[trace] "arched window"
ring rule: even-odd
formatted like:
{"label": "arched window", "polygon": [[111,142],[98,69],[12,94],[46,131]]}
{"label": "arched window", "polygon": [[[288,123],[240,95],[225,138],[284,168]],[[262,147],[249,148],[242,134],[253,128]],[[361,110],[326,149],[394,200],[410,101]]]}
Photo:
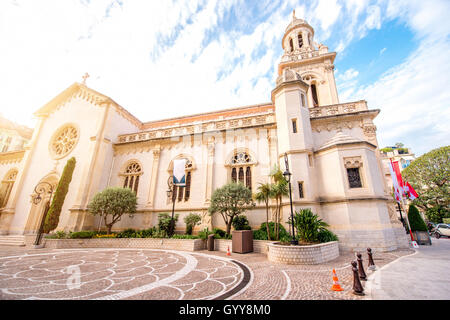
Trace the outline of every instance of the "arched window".
{"label": "arched window", "polygon": [[311,92],[312,94],[314,108],[315,107],[319,106],[319,104],[317,92],[317,88],[315,83],[311,84]]}
{"label": "arched window", "polygon": [[302,48],[303,46],[303,38],[301,34],[299,34],[298,37],[298,42],[299,48]]}
{"label": "arched window", "polygon": [[14,170],[9,171],[5,176],[1,183],[0,192],[0,208],[2,208],[6,206],[12,189],[18,173],[18,171],[14,169]]}
{"label": "arched window", "polygon": [[137,193],[139,182],[140,175],[142,175],[143,174],[142,169],[139,163],[135,162],[130,162],[132,163],[128,164],[126,168],[124,173],[121,174],[124,176],[123,188],[129,188],[135,192],[136,193]]}
{"label": "arched window", "polygon": [[251,167],[252,163],[251,158],[246,152],[237,152],[233,157],[231,161],[231,178],[232,182],[239,182],[243,184],[251,190],[252,188],[252,180]]}
{"label": "arched window", "polygon": [[192,161],[188,159],[186,159],[185,169],[186,171],[185,182],[185,186],[183,187],[178,186],[174,185],[173,190],[172,201],[176,200],[181,201],[184,199],[184,201],[188,201],[190,197],[190,193],[192,176],[192,170],[194,169]]}

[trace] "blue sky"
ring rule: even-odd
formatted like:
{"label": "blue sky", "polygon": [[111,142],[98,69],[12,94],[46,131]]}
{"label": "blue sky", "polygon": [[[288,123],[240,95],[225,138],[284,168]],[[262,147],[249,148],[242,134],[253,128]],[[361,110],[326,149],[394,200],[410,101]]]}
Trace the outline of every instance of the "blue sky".
{"label": "blue sky", "polygon": [[277,66],[282,53],[281,39],[295,8],[297,17],[307,20],[315,30],[315,41],[338,53],[335,63],[335,73],[341,102],[366,99],[370,107],[382,110],[375,121],[380,147],[402,142],[418,155],[437,147],[450,144],[450,131],[447,125],[450,121],[450,60],[445,57],[450,51],[450,1],[442,0],[349,0],[267,1],[211,0],[160,1],[128,0],[0,0],[0,93],[2,97],[1,113],[12,120],[33,127],[35,123],[32,113],[87,72],[91,75],[87,82],[88,86],[109,96],[143,121],[147,121],[266,102],[270,102],[270,92],[274,88]]}

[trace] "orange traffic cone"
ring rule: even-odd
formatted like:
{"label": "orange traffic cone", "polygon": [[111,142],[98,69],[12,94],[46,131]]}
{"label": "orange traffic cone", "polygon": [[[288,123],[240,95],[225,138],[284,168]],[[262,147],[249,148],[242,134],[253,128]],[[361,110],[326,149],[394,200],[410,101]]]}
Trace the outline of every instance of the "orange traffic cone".
{"label": "orange traffic cone", "polygon": [[228,245],[227,254],[225,255],[230,256],[231,256],[230,249]]}
{"label": "orange traffic cone", "polygon": [[333,285],[331,289],[331,290],[336,291],[343,291],[343,290],[340,285],[338,279],[337,275],[336,274],[335,269],[333,269]]}

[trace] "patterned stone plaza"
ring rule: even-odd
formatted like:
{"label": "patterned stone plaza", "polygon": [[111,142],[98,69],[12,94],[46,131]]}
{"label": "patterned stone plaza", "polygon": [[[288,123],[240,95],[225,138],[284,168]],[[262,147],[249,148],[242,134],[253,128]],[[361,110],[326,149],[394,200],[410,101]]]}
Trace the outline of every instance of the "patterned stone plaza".
{"label": "patterned stone plaza", "polygon": [[[0,247],[0,300],[46,299],[87,299],[116,300],[122,299],[141,300],[209,300],[213,299],[262,300],[337,300],[370,299],[367,295],[363,297],[352,294],[353,278],[350,262],[357,259],[354,253],[342,253],[337,259],[318,265],[289,265],[279,264],[268,261],[266,255],[259,253],[239,254],[233,253],[228,257],[225,252],[215,251],[205,251],[190,252],[170,250],[144,249],[36,249]],[[377,267],[381,267],[403,256],[413,254],[413,250],[406,249],[387,252],[374,252],[374,260]],[[336,271],[340,284],[344,291],[338,292],[331,291],[333,267]],[[364,266],[367,267],[367,254],[363,253]],[[368,277],[372,272],[366,269]]]}

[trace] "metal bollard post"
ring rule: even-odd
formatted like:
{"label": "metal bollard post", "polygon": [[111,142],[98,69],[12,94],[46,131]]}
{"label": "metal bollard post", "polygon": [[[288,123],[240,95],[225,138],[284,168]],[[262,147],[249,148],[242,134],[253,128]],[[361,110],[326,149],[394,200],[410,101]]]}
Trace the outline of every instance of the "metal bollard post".
{"label": "metal bollard post", "polygon": [[367,279],[367,277],[363,267],[363,263],[362,256],[359,252],[357,255],[358,268],[359,274],[359,278],[364,281],[368,280]]}
{"label": "metal bollard post", "polygon": [[355,261],[353,261],[351,262],[353,274],[353,294],[361,296],[365,295],[364,292],[364,290],[360,281],[358,273],[357,262]]}
{"label": "metal bollard post", "polygon": [[372,255],[372,251],[371,248],[367,248],[368,258],[369,260],[368,269],[372,271],[376,270],[376,265],[374,263]]}

